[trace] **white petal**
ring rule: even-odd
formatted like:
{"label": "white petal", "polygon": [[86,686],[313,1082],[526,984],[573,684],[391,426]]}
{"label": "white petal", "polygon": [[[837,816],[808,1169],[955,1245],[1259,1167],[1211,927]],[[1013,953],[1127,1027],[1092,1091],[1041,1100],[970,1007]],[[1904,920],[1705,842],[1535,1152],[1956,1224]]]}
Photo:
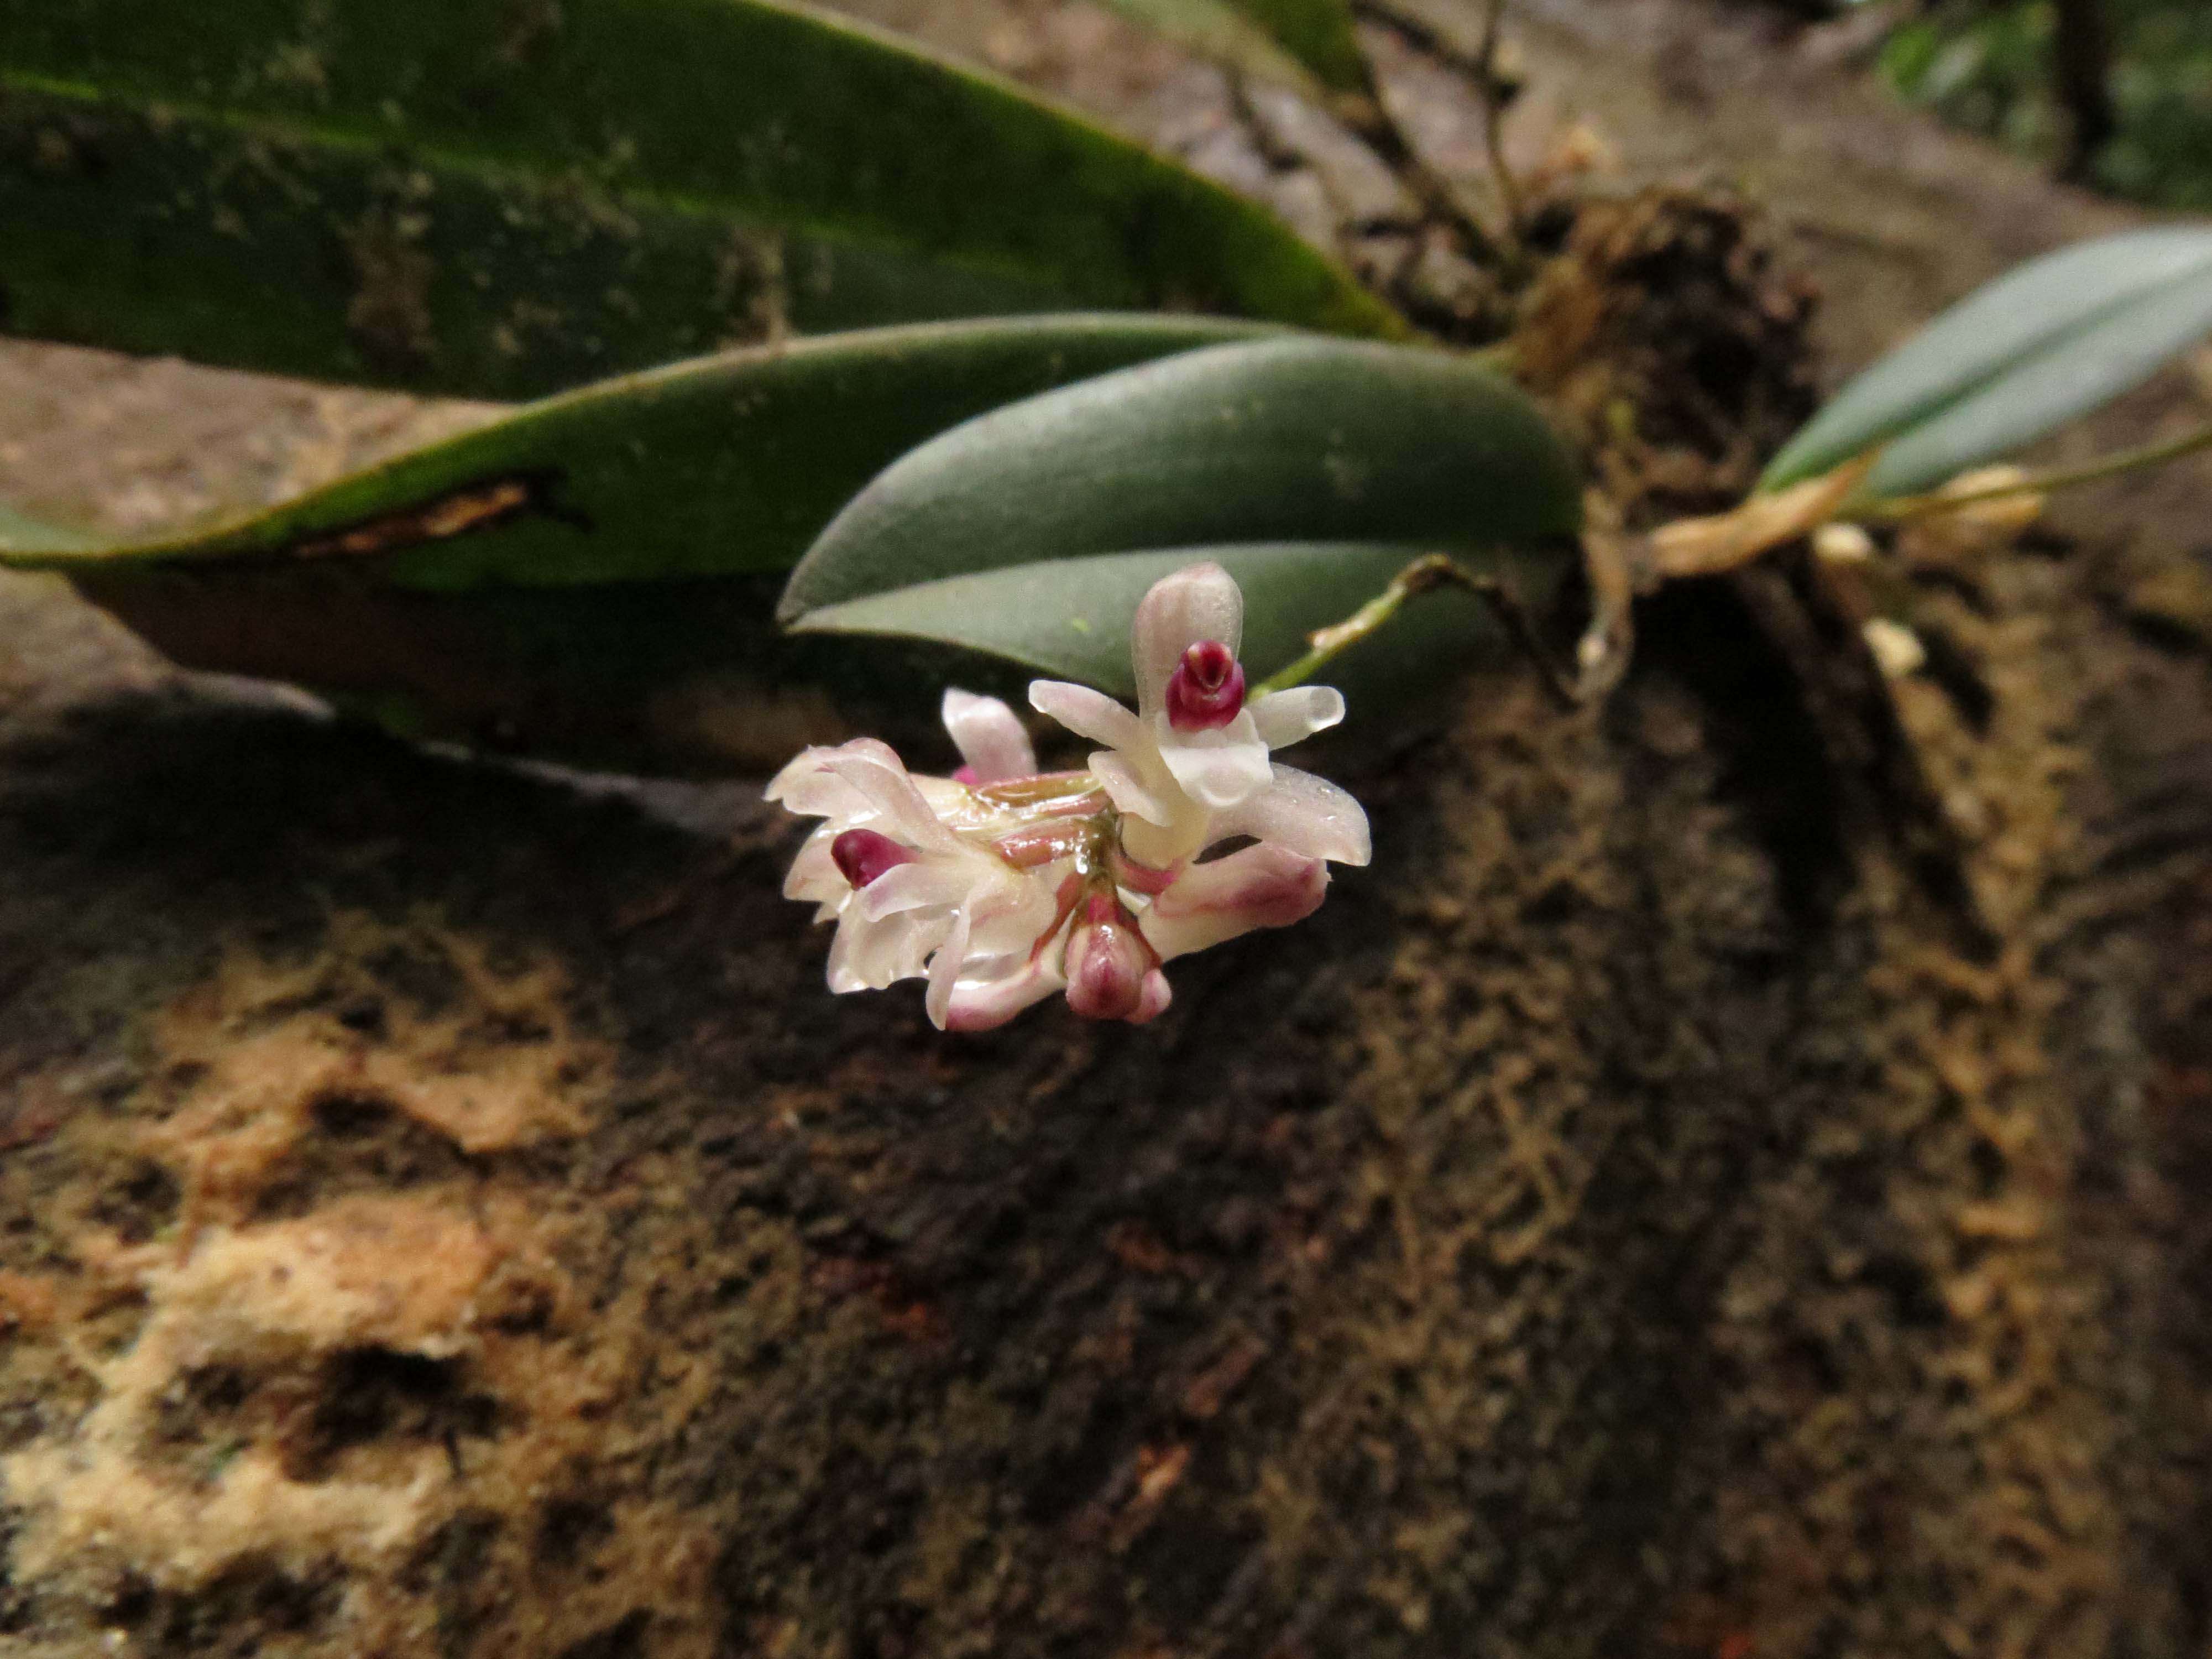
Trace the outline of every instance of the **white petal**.
{"label": "white petal", "polygon": [[969,920],[964,910],[953,913],[949,931],[929,963],[929,982],[924,1006],[931,1021],[939,1030],[945,1030],[950,1002],[967,957],[969,934]]}
{"label": "white petal", "polygon": [[1237,805],[1217,815],[1210,829],[1215,840],[1249,835],[1297,854],[1355,866],[1365,866],[1371,854],[1367,817],[1357,800],[1342,789],[1315,775],[1279,764],[1272,766],[1271,783]]}
{"label": "white petal", "polygon": [[842,922],[832,939],[826,968],[827,983],[833,993],[841,994],[871,988],[869,981],[855,964],[854,959],[865,933],[865,928],[848,926]]}
{"label": "white petal", "polygon": [[861,914],[873,921],[902,912],[936,906],[950,908],[965,899],[976,878],[975,872],[949,859],[927,858],[890,868],[857,892],[855,902]]}
{"label": "white petal", "polygon": [[928,958],[951,926],[951,917],[918,917],[902,915],[884,925],[890,930],[893,943],[885,948],[887,982],[923,976]]}
{"label": "white petal", "polygon": [[849,894],[850,887],[835,865],[831,847],[838,832],[834,824],[824,824],[813,830],[795,856],[782,888],[784,897],[828,904],[838,902]]}
{"label": "white petal", "polygon": [[884,829],[896,839],[920,848],[951,850],[958,844],[930,806],[896,756],[887,745],[873,744],[873,751],[857,752],[864,739],[845,745],[843,750],[831,751],[823,763],[842,781],[863,795],[871,807],[881,816]]}
{"label": "white petal", "polygon": [[1256,928],[1285,926],[1310,914],[1322,902],[1328,879],[1325,864],[1318,858],[1300,856],[1280,847],[1261,843],[1215,860],[1190,866],[1155,902],[1141,922],[1146,938],[1164,960],[1205,948]]}
{"label": "white petal", "polygon": [[1232,806],[1267,786],[1271,776],[1266,744],[1260,739],[1252,714],[1243,711],[1225,727],[1188,732],[1175,731],[1163,717],[1152,722],[1163,762],[1185,794],[1214,811]]}
{"label": "white petal", "polygon": [[836,747],[810,746],[778,772],[764,790],[764,799],[781,804],[794,815],[826,817],[840,822],[842,828],[876,816],[866,798],[838,775],[830,762],[845,754],[851,745]]}
{"label": "white petal", "polygon": [[1037,769],[1033,748],[1018,717],[1004,701],[948,687],[940,704],[944,724],[977,782],[985,784],[1034,775]]}
{"label": "white petal", "polygon": [[1259,738],[1271,750],[1284,748],[1342,721],[1346,706],[1340,692],[1330,687],[1303,686],[1266,695],[1246,705],[1255,720]]}
{"label": "white petal", "polygon": [[1168,680],[1189,646],[1203,640],[1219,641],[1235,654],[1241,643],[1243,599],[1235,580],[1219,564],[1206,561],[1182,569],[1154,584],[1139,604],[1132,625],[1132,659],[1139,690],[1139,714],[1148,719],[1162,707]]}
{"label": "white petal", "polygon": [[1010,972],[960,983],[949,998],[945,1030],[972,1031],[993,1029],[1007,1022],[1017,1013],[1059,990],[1065,982],[1058,969],[1042,959],[1032,960],[1021,958]]}
{"label": "white petal", "polygon": [[1093,753],[1089,758],[1089,765],[1115,807],[1123,813],[1166,828],[1174,822],[1178,804],[1146,785],[1132,764],[1121,754],[1108,750]]}
{"label": "white petal", "polygon": [[828,976],[831,990],[841,993],[860,989],[880,989],[897,981],[921,975],[925,960],[949,930],[951,921],[948,916],[918,918],[907,914],[872,922],[849,908],[842,915],[829,955]]}
{"label": "white petal", "polygon": [[971,969],[994,957],[1027,958],[1056,913],[1060,872],[1053,866],[1017,874],[1001,871],[993,882],[973,889],[967,908],[970,927],[969,957]]}
{"label": "white petal", "polygon": [[1126,749],[1144,742],[1143,726],[1126,707],[1093,689],[1072,683],[1039,679],[1031,683],[1028,692],[1032,707],[1078,735],[1114,749]]}

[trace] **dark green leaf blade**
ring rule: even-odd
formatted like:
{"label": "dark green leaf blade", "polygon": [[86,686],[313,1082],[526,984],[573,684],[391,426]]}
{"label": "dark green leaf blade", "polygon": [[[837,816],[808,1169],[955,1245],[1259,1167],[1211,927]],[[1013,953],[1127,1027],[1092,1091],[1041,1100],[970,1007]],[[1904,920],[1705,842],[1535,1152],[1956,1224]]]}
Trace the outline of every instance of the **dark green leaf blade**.
{"label": "dark green leaf blade", "polygon": [[538,393],[788,325],[802,331],[961,314],[1085,306],[1206,310],[1364,334],[1403,331],[1389,311],[1262,210],[1060,109],[852,26],[758,0],[562,0],[562,4],[454,5],[448,0],[240,0],[209,9],[155,0],[0,0],[0,276],[11,331],[331,378],[501,398]]}
{"label": "dark green leaf blade", "polygon": [[1531,541],[1571,533],[1579,525],[1579,489],[1574,465],[1533,402],[1509,382],[1471,362],[1430,352],[1300,337],[1208,349],[1093,380],[994,411],[935,438],[889,468],[839,514],[794,571],[779,613],[791,621],[822,607],[945,577],[1045,560],[1164,548],[1286,541],[1386,541],[1448,547]]}
{"label": "dark green leaf blade", "polygon": [[[1078,680],[1128,700],[1134,696],[1129,642],[1131,620],[1146,591],[1160,578],[1201,559],[1218,562],[1237,580],[1246,599],[1242,657],[1255,681],[1282,668],[1304,653],[1308,634],[1346,617],[1434,544],[1302,542],[1176,549],[1051,560],[942,579],[866,596],[810,611],[798,626],[800,632],[875,635],[944,643],[1008,660],[1050,677]],[[1494,655],[1510,643],[1489,608],[1471,595],[1455,592],[1419,598],[1384,631],[1334,659],[1319,678],[1354,695],[1356,715],[1387,705],[1484,655]],[[1534,609],[1546,605],[1574,562],[1564,551],[1490,547],[1456,550],[1462,563],[1507,581]]]}
{"label": "dark green leaf blade", "polygon": [[2212,331],[2212,230],[2167,227],[2109,237],[2060,250],[2014,270],[1969,296],[1852,380],[1777,455],[1760,481],[1762,489],[1774,489],[1821,474],[1880,443],[1890,447],[1859,492],[1863,497],[1904,494],[1935,486],[1958,471],[2026,444],[2138,384],[2169,358]]}
{"label": "dark green leaf blade", "polygon": [[15,534],[0,515],[0,562],[118,574],[136,563],[184,563],[203,567],[203,581],[221,582],[225,568],[248,561],[368,560],[378,580],[401,588],[447,592],[491,586],[544,586],[776,572],[788,568],[854,492],[900,454],[969,416],[1049,388],[1167,355],[1271,333],[1264,325],[1127,313],[1079,314],[867,331],[726,354],[611,380],[541,403],[234,522],[173,538],[116,544]]}
{"label": "dark green leaf blade", "polygon": [[784,635],[772,618],[787,568],[848,495],[901,452],[965,416],[1043,388],[1163,354],[1271,332],[1257,325],[1122,313],[915,325],[730,354],[641,374],[552,399],[239,522],[163,541],[105,544],[0,513],[0,565],[60,570],[85,594],[183,665],[291,681],[414,735],[587,763],[700,774],[775,764],[801,744],[840,734],[839,711],[890,736],[927,735],[947,653]]}

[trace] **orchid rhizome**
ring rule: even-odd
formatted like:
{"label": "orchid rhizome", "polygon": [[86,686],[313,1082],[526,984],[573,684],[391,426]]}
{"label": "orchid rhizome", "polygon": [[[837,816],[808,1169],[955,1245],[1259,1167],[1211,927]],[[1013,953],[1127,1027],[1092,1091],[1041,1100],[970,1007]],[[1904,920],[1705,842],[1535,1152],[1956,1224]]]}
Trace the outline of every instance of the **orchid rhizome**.
{"label": "orchid rhizome", "polygon": [[[1198,563],[1163,579],[1145,595],[1131,629],[1137,710],[1081,684],[1040,678],[1029,688],[1032,707],[1099,747],[1083,770],[1040,773],[1027,730],[1006,702],[948,689],[944,720],[966,763],[951,778],[912,775],[889,745],[868,738],[806,750],[775,776],[767,794],[795,813],[824,819],[800,849],[784,890],[837,926],[827,970],[832,991],[872,989],[926,975],[928,1016],[943,1030],[988,1030],[1057,991],[1085,1018],[1146,1023],[1166,1009],[1172,995],[1162,963],[1253,930],[1299,921],[1322,902],[1331,861],[1364,866],[1370,856],[1368,825],[1358,803],[1331,782],[1271,761],[1270,754],[1342,720],[1344,699],[1329,688],[1297,687],[1249,698],[1239,655],[1243,602],[1236,583],[1218,564]],[[1206,854],[1231,841],[1248,843],[1216,858]]]}

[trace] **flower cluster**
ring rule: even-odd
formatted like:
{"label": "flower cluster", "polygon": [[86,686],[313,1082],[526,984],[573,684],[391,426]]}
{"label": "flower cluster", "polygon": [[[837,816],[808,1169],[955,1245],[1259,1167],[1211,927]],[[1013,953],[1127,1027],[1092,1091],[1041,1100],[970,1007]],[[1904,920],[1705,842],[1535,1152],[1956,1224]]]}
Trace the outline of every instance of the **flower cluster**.
{"label": "flower cluster", "polygon": [[[1132,626],[1137,710],[1079,684],[1039,679],[1029,688],[1032,707],[1099,746],[1083,771],[1039,773],[1027,732],[1005,702],[952,690],[944,696],[944,721],[966,763],[951,779],[910,774],[890,747],[869,738],[805,750],[772,781],[766,793],[796,814],[823,818],[797,855],[784,890],[837,924],[828,966],[830,988],[842,993],[926,975],[929,1018],[942,1030],[988,1030],[1058,990],[1085,1017],[1145,1023],[1170,1004],[1164,962],[1261,927],[1285,926],[1313,912],[1325,895],[1328,861],[1363,866],[1370,857],[1367,821],[1356,800],[1324,780],[1271,762],[1269,753],[1340,721],[1344,701],[1333,689],[1301,688],[1249,698],[1239,660],[1243,597],[1225,570],[1206,562],[1165,577],[1146,595]],[[1212,860],[1202,855],[1232,839],[1250,843]]]}

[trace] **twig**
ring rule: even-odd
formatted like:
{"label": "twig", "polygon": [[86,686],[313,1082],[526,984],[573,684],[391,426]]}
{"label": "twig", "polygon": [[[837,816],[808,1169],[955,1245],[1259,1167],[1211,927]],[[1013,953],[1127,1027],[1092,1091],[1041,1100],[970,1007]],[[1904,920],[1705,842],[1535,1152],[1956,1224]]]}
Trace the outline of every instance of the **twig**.
{"label": "twig", "polygon": [[1350,0],[1354,15],[1389,28],[1417,49],[1451,69],[1471,76],[1479,72],[1481,64],[1479,45],[1470,46],[1453,38],[1435,21],[1402,3],[1402,0]]}
{"label": "twig", "polygon": [[1417,557],[1395,575],[1382,591],[1342,622],[1311,633],[1307,653],[1251,689],[1253,696],[1302,684],[1329,661],[1382,629],[1413,596],[1453,587],[1473,592],[1486,603],[1509,634],[1541,671],[1550,689],[1565,708],[1579,707],[1595,695],[1588,676],[1568,671],[1556,663],[1515,591],[1498,578],[1472,573],[1443,553],[1431,553]]}
{"label": "twig", "polygon": [[1518,248],[1523,217],[1523,204],[1520,191],[1504,157],[1502,134],[1504,104],[1496,65],[1505,0],[1489,0],[1476,70],[1479,91],[1483,106],[1486,149],[1512,245]]}
{"label": "twig", "polygon": [[2212,447],[2212,425],[2207,425],[2172,440],[2117,453],[2075,467],[2025,474],[2012,482],[1954,495],[1930,493],[1879,500],[1853,512],[1853,516],[1885,523],[1902,522],[2022,494],[2047,493],[2174,459]]}
{"label": "twig", "polygon": [[1393,31],[1416,50],[1472,81],[1482,106],[1486,150],[1504,222],[1502,246],[1516,254],[1520,250],[1519,231],[1525,207],[1522,193],[1503,156],[1502,126],[1506,100],[1501,96],[1504,84],[1497,70],[1504,0],[1490,0],[1480,39],[1473,49],[1448,37],[1433,21],[1390,0],[1352,0],[1354,14]]}
{"label": "twig", "polygon": [[[1469,239],[1471,252],[1500,243],[1498,234],[1486,224],[1455,181],[1430,165],[1419,153],[1388,105],[1370,67],[1368,90],[1340,101],[1337,111],[1340,118],[1369,146],[1413,196],[1425,212],[1455,227]],[[1512,246],[1510,233],[1504,246]]]}

